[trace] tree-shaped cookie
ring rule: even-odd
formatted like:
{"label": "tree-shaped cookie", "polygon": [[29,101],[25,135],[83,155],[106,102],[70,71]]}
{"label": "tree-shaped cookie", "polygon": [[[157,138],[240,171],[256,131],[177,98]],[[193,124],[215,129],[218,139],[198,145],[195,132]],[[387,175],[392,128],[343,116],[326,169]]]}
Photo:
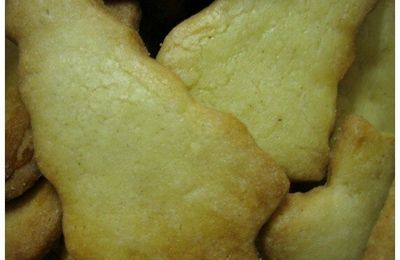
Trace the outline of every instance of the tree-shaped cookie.
{"label": "tree-shaped cookie", "polygon": [[63,210],[63,229],[67,250],[76,259],[257,259],[254,241],[259,230],[287,191],[288,181],[281,169],[258,147],[244,126],[232,116],[209,109],[192,100],[183,84],[175,75],[148,56],[136,32],[132,31],[106,12],[99,1],[83,0],[9,0],[6,5],[6,30],[17,41],[20,49],[21,94],[31,116],[36,157],[40,168],[60,194]]}
{"label": "tree-shaped cookie", "polygon": [[372,7],[374,0],[313,0],[309,1],[289,0],[217,0],[207,8],[177,26],[166,38],[158,55],[158,60],[176,72],[189,88],[193,97],[200,102],[223,111],[231,112],[246,124],[258,144],[273,157],[276,161],[287,169],[289,178],[293,180],[319,180],[323,178],[328,160],[328,141],[335,117],[335,110],[337,85],[351,63],[353,56],[353,43],[357,28],[366,14]]}
{"label": "tree-shaped cookie", "polygon": [[270,220],[266,227],[264,241],[265,253],[269,259],[294,259],[298,260],[303,259],[361,259],[363,255],[369,236],[383,206],[394,177],[394,136],[386,136],[381,134],[362,118],[351,115],[343,124],[337,135],[330,164],[330,174],[325,186],[316,188],[308,192],[289,194]]}

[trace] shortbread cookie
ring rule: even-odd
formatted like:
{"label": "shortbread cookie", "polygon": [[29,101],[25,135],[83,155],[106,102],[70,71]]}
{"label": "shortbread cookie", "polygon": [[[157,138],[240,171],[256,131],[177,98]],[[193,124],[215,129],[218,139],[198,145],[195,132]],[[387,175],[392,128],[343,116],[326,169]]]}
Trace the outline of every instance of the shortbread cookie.
{"label": "shortbread cookie", "polygon": [[[6,136],[5,140],[6,148],[6,168],[5,199],[8,201],[21,195],[28,189],[33,186],[41,174],[37,167],[33,154],[32,134],[31,133],[29,116],[21,99],[17,86],[18,81],[17,77],[18,49],[12,42],[6,39],[6,93]],[[107,0],[106,6],[111,15],[132,28],[138,31],[141,13],[137,1]]]}
{"label": "shortbread cookie", "polygon": [[366,250],[364,256],[363,260],[390,260],[395,259],[395,186],[394,181],[391,187],[383,209],[382,210],[369,238]]}
{"label": "shortbread cookie", "polygon": [[5,213],[5,251],[7,260],[34,259],[40,259],[52,246],[54,242],[61,234],[61,221],[62,215],[60,203],[57,195],[54,189],[48,182],[43,179],[36,184],[33,188],[26,192],[21,197],[6,204]]}
{"label": "shortbread cookie", "polygon": [[259,230],[287,192],[288,182],[284,173],[256,144],[244,126],[234,117],[207,108],[193,101],[182,82],[172,73],[149,57],[139,38],[138,34],[111,17],[97,1],[83,0],[60,1],[56,0],[9,0],[6,5],[6,25],[8,33],[16,39],[21,50],[20,62],[21,92],[31,117],[36,157],[41,170],[57,189],[63,205],[63,228],[67,250],[76,259],[144,259],[153,258],[176,259],[257,259],[254,241]]}
{"label": "shortbread cookie", "polygon": [[282,259],[288,260],[315,259],[361,259],[371,231],[385,202],[391,184],[394,176],[394,137],[382,135],[363,119],[352,115],[344,123],[337,137],[330,164],[330,174],[326,186],[315,188],[309,192],[289,194],[267,225],[264,240],[265,252],[269,260]]}
{"label": "shortbread cookie", "polygon": [[356,59],[346,76],[340,85],[338,99],[338,110],[339,122],[348,114],[357,114],[364,117],[370,122],[379,130],[394,133],[395,113],[395,62],[394,57],[395,47],[394,0],[381,0],[376,7],[367,17],[360,30],[356,43]]}
{"label": "shortbread cookie", "polygon": [[136,30],[139,30],[139,28],[141,17],[141,12],[139,4],[136,0],[105,0],[104,2],[106,5],[108,11],[115,17],[128,26],[129,26]]}
{"label": "shortbread cookie", "polygon": [[5,44],[5,121],[5,197],[6,201],[19,196],[33,185],[40,176],[40,173],[33,158],[33,148],[30,127],[30,122],[28,113],[22,101],[19,93],[17,84],[18,80],[17,74],[18,54],[18,49],[12,42],[6,39]]}
{"label": "shortbread cookie", "polygon": [[352,61],[353,55],[353,40],[357,27],[372,7],[374,0],[315,0],[307,1],[287,0],[283,1],[265,0],[217,0],[211,6],[177,26],[166,38],[158,55],[157,59],[178,74],[189,88],[193,97],[201,103],[235,115],[246,124],[258,144],[280,164],[285,167],[291,180],[319,180],[323,178],[328,160],[328,141],[335,117],[335,112],[337,85]]}

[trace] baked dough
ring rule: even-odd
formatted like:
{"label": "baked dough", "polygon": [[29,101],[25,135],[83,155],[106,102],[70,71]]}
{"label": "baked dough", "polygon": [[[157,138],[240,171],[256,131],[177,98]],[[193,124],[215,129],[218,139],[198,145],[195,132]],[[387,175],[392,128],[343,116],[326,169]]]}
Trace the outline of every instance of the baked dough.
{"label": "baked dough", "polygon": [[5,255],[7,260],[35,259],[39,259],[44,256],[61,234],[61,224],[62,214],[60,202],[54,188],[46,181],[42,179],[31,189],[25,193],[19,198],[7,203],[5,209]]}
{"label": "baked dough", "polygon": [[245,123],[261,148],[268,152],[278,163],[286,168],[290,179],[294,181],[319,180],[323,178],[328,160],[328,141],[335,117],[337,85],[352,62],[353,52],[353,42],[356,29],[375,2],[374,0],[331,0],[327,1],[315,0],[308,1],[288,0],[283,1],[267,0],[217,0],[207,8],[178,25],[166,38],[156,59],[171,69],[185,82],[194,98],[205,105],[232,113]]}
{"label": "baked dough", "polygon": [[394,0],[381,0],[376,7],[367,17],[360,30],[356,43],[356,59],[346,76],[340,85],[338,99],[338,116],[340,122],[347,114],[357,114],[364,117],[375,126],[378,130],[388,132],[394,133],[395,117],[395,61],[394,57],[395,47],[395,29],[394,18],[395,20]]}
{"label": "baked dough", "polygon": [[[6,103],[5,107],[6,111],[6,136],[5,140],[6,152],[6,166],[5,199],[8,201],[21,195],[34,184],[41,175],[33,155],[34,150],[32,142],[32,135],[30,127],[30,119],[25,107],[20,97],[17,85],[18,81],[17,73],[18,55],[18,47],[6,38],[5,50],[6,56]],[[106,7],[110,14],[128,26],[138,30],[141,14],[138,3],[135,1],[107,0]]]}
{"label": "baked dough", "polygon": [[257,259],[254,241],[258,232],[288,190],[288,180],[283,172],[256,144],[244,126],[234,117],[207,108],[193,101],[181,81],[172,73],[149,57],[137,33],[112,18],[98,1],[82,0],[11,0],[6,3],[6,31],[17,41],[21,51],[20,61],[21,93],[31,117],[36,158],[43,173],[57,189],[63,205],[63,228],[67,250],[76,259],[144,259],[153,258],[176,259]]}
{"label": "baked dough", "polygon": [[289,194],[270,220],[266,227],[264,239],[265,252],[269,260],[282,259],[288,260],[315,259],[333,260],[342,259],[361,259],[371,231],[385,202],[389,189],[394,177],[394,136],[384,136],[363,119],[355,116],[350,116],[343,124],[337,135],[330,164],[330,174],[326,185],[315,188],[309,192]]}

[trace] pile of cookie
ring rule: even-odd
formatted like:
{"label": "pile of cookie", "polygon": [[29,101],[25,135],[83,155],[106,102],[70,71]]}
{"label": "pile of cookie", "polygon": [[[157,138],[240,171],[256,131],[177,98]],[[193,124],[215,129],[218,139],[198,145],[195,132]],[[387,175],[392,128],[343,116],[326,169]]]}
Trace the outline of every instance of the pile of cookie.
{"label": "pile of cookie", "polygon": [[[394,259],[394,0],[215,0],[203,9],[188,8],[190,1],[180,0],[129,1],[125,0],[6,0],[6,90],[5,241],[6,259]],[[155,30],[159,13],[175,27],[165,37]],[[161,11],[151,12],[155,5]]]}

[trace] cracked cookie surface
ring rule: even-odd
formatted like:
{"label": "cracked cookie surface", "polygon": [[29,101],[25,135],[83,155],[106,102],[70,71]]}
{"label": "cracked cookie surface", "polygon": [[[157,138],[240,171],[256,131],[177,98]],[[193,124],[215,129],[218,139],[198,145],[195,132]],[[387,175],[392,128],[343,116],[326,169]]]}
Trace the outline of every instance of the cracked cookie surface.
{"label": "cracked cookie surface", "polygon": [[43,173],[57,189],[63,205],[63,228],[67,250],[76,259],[100,258],[129,259],[163,258],[168,259],[219,259],[229,257],[233,259],[257,259],[254,240],[260,228],[287,192],[288,182],[284,173],[256,144],[244,126],[234,117],[206,108],[191,99],[184,85],[175,75],[148,56],[137,33],[112,18],[97,1],[83,0],[60,1],[59,0],[7,1],[6,27],[9,34],[16,39],[21,50],[20,68],[22,80],[21,91],[31,117],[37,161]]}
{"label": "cracked cookie surface", "polygon": [[353,45],[356,29],[375,2],[370,0],[311,1],[235,0],[218,0],[202,11],[178,25],[166,38],[156,59],[171,69],[183,80],[190,90],[192,96],[201,103],[219,110],[232,113],[245,123],[261,148],[268,152],[279,164],[286,168],[289,178],[296,181],[319,180],[323,178],[328,160],[328,141],[335,118],[337,85],[352,62],[353,54]]}

